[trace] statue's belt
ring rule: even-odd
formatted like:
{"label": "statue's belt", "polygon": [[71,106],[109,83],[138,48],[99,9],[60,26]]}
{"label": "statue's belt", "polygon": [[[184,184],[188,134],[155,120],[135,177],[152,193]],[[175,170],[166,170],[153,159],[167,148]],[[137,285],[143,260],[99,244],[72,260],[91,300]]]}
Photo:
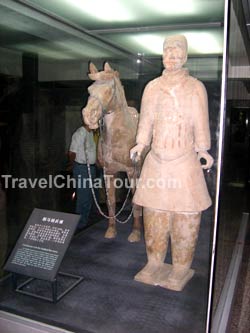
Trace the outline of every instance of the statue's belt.
{"label": "statue's belt", "polygon": [[170,165],[174,165],[179,164],[183,162],[185,162],[188,160],[192,160],[190,159],[196,158],[196,152],[192,150],[189,151],[184,154],[173,159],[165,159],[159,156],[159,154],[152,149],[151,149],[150,153],[151,155],[157,162],[166,164]]}

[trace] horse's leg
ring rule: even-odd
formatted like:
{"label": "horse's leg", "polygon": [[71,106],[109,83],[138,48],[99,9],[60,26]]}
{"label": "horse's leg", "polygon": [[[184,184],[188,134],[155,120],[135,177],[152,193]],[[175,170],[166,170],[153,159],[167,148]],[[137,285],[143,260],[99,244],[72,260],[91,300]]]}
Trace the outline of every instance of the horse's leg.
{"label": "horse's leg", "polygon": [[107,191],[108,199],[107,197],[108,203],[108,210],[110,218],[109,219],[109,225],[107,230],[105,234],[105,238],[110,238],[108,239],[115,238],[117,233],[116,230],[116,223],[115,218],[113,218],[111,217],[115,215],[116,207],[115,189],[114,182],[115,176],[113,175],[108,175],[107,178],[106,183]]}
{"label": "horse's leg", "polygon": [[[142,211],[142,207],[135,204],[133,204],[133,224],[132,231],[129,236],[128,239],[129,242],[136,242],[140,241],[141,235],[141,227]],[[127,172],[128,177],[132,186],[132,194],[134,194],[136,187],[136,183],[135,185],[136,180],[134,176],[134,170]]]}

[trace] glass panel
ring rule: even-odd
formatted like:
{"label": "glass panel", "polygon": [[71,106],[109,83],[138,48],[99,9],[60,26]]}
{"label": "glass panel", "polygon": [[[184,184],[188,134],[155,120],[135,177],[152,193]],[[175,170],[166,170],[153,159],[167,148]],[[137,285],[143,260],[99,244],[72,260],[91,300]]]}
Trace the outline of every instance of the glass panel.
{"label": "glass panel", "polygon": [[[115,19],[112,21],[100,19],[98,10],[91,16],[86,5],[81,12],[78,1],[36,1],[6,2],[0,5],[1,38],[0,43],[0,74],[1,86],[0,109],[0,128],[1,150],[0,161],[2,190],[0,199],[1,219],[1,265],[12,248],[34,207],[75,213],[75,189],[66,180],[72,178],[72,173],[68,171],[68,152],[73,132],[82,125],[81,110],[88,100],[88,88],[92,82],[88,77],[89,61],[93,62],[99,70],[103,69],[103,63],[107,60],[112,67],[119,72],[128,104],[140,110],[142,95],[146,84],[151,80],[161,75],[163,68],[161,56],[163,39],[170,34],[184,34],[190,43],[190,53],[186,66],[189,70],[190,74],[203,82],[207,91],[209,108],[209,120],[212,146],[210,152],[214,159],[214,165],[210,172],[203,172],[213,204],[215,200],[215,185],[217,176],[218,142],[220,111],[223,34],[223,11],[224,1],[175,1],[178,11],[173,7],[162,8],[163,1],[116,1],[119,11],[122,5],[126,8],[123,20],[112,11],[112,1],[103,2]],[[169,307],[163,308],[154,300],[151,307],[163,310],[161,318],[156,318],[156,325],[163,325],[162,333],[168,327],[164,326],[170,324],[185,332],[205,331],[212,234],[213,229],[214,205],[203,213],[198,245],[193,264],[197,274],[181,294],[139,284],[144,298],[148,290],[155,291],[158,298],[166,292],[167,306],[173,304],[170,317],[166,318]],[[122,268],[131,274],[125,282],[133,283],[133,277],[139,271],[139,266],[130,270],[130,258]],[[92,208],[90,222],[100,222],[101,218],[96,209]],[[104,232],[100,232],[98,238],[90,242],[95,250],[103,240]],[[140,261],[141,266],[146,263],[146,252],[142,241]],[[181,303],[185,320],[175,321],[175,312],[182,316],[182,312],[177,309]],[[118,197],[118,207],[123,201],[126,191],[120,190]],[[100,191],[100,201],[104,210],[105,193]],[[61,325],[68,327],[67,320],[61,316]],[[150,315],[140,319],[148,324]],[[103,251],[113,245],[107,241]],[[126,309],[125,323],[131,311]],[[13,311],[12,303],[5,307]],[[84,2],[94,6],[96,1]],[[105,324],[100,317],[100,327]],[[0,308],[4,304],[0,297]],[[41,180],[45,186],[39,186]],[[101,291],[107,288],[101,285]],[[70,325],[76,325],[73,319]],[[114,268],[115,275],[119,269]],[[117,303],[123,304],[120,298]],[[145,39],[150,35],[153,39]],[[167,259],[171,260],[169,253]],[[111,319],[117,324],[116,319]]]}
{"label": "glass panel", "polygon": [[[249,211],[249,190],[248,192],[249,180],[249,89],[247,82],[249,74],[249,57],[245,45],[248,45],[248,37],[246,33],[245,21],[243,9],[241,1],[231,1],[230,13],[228,63],[227,93],[224,150],[221,193],[218,230],[217,237],[217,247],[214,286],[213,307],[213,315],[215,314],[229,269],[241,223],[242,217],[242,213]],[[236,294],[230,315],[230,321],[227,328],[229,332],[234,332],[247,330],[248,320],[244,314],[245,303],[240,304],[243,298],[243,291],[246,295],[246,279],[241,275],[238,279],[240,288],[235,290]]]}

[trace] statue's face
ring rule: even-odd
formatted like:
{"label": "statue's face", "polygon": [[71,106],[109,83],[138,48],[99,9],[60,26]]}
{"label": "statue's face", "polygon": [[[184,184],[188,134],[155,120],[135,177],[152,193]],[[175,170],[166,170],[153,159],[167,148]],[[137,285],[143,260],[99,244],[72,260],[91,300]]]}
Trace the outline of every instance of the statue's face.
{"label": "statue's face", "polygon": [[182,47],[177,44],[179,43],[173,43],[165,48],[163,52],[163,63],[165,68],[169,71],[175,71],[179,69],[183,66],[187,59],[187,55],[186,52]]}

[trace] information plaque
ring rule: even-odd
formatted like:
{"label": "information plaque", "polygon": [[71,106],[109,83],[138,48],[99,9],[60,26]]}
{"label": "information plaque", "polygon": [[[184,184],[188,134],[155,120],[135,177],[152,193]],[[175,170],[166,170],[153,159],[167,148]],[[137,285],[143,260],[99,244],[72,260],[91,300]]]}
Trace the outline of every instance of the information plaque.
{"label": "information plaque", "polygon": [[35,208],[28,220],[26,225],[19,238],[4,268],[6,270],[14,273],[45,280],[52,281],[55,279],[60,265],[74,233],[80,218],[79,215],[40,209]]}

